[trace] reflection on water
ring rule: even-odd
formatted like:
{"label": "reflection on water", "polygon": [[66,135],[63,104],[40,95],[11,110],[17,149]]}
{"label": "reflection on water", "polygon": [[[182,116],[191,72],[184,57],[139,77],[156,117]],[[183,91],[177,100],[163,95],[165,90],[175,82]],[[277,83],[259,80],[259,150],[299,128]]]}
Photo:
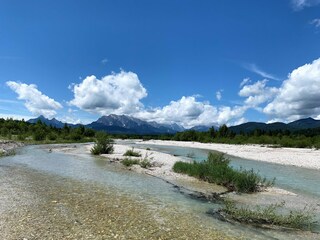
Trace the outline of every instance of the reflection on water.
{"label": "reflection on water", "polygon": [[[174,205],[181,211],[191,212],[196,214],[208,224],[215,228],[230,233],[235,236],[243,235],[248,239],[306,239],[306,233],[284,233],[275,231],[258,229],[249,226],[245,226],[238,224],[233,225],[221,222],[210,217],[205,213],[210,209],[219,207],[210,203],[206,203],[191,199],[181,194],[177,191],[169,184],[164,181],[145,175],[126,170],[123,166],[117,164],[113,164],[100,157],[94,157],[84,153],[83,148],[79,147],[76,150],[79,155],[72,155],[54,152],[50,153],[38,146],[31,146],[23,149],[21,154],[1,159],[1,166],[22,166],[42,172],[78,180],[91,183],[96,183],[117,189],[117,191],[132,195],[138,198],[147,205],[152,206],[156,203],[156,207],[163,206]],[[192,151],[196,160],[203,160],[209,151],[204,150],[166,147],[156,146],[151,146],[151,148],[177,155],[185,156]],[[245,160],[231,158],[235,167],[241,165],[246,168],[260,169],[260,172],[268,177],[273,177],[280,173],[269,165],[269,170],[265,170],[265,166],[261,165],[254,167],[249,163],[255,161],[249,161],[248,165],[245,165]],[[286,186],[287,182],[280,179],[278,182],[279,186]],[[282,172],[290,177],[291,171],[287,172]],[[292,185],[294,189],[299,187]],[[310,235],[311,240],[314,236]],[[306,191],[311,195],[313,193]]]}

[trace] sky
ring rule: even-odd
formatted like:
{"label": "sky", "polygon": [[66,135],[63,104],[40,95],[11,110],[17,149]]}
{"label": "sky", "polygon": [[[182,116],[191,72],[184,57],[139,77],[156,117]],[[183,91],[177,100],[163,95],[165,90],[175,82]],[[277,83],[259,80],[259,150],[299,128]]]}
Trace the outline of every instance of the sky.
{"label": "sky", "polygon": [[187,128],[198,125],[217,126],[224,124],[233,125],[249,121],[270,122],[280,121],[288,122],[307,117],[320,118],[320,0],[134,0],[52,0],[0,0],[0,118],[30,119],[41,115],[71,123],[89,123],[104,115],[115,114],[125,114],[145,120],[163,123],[177,123]]}

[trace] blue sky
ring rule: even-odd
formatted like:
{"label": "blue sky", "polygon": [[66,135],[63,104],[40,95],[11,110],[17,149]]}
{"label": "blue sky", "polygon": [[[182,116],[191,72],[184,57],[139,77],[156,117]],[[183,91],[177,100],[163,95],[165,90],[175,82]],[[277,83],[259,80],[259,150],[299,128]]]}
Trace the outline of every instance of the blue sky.
{"label": "blue sky", "polygon": [[31,1],[0,0],[0,117],[29,118],[42,114],[50,118],[55,117],[62,121],[87,123],[107,114],[126,114],[144,119],[167,123],[175,122],[187,127],[198,125],[219,125],[225,123],[231,125],[247,121],[290,121],[305,117],[320,118],[320,0],[240,0],[208,1],[172,0],[117,0],[104,1],[100,0],[83,1],[79,0]]}

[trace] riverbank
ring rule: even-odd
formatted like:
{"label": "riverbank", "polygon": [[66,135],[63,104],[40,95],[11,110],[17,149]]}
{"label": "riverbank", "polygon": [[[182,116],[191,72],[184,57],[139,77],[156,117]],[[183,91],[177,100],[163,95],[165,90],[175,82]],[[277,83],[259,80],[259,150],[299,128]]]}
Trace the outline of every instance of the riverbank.
{"label": "riverbank", "polygon": [[[228,191],[225,187],[218,185],[199,180],[199,179],[182,174],[174,172],[172,168],[174,164],[178,161],[188,161],[186,159],[169,154],[151,150],[152,149],[146,148],[136,147],[132,150],[141,154],[141,157],[128,157],[133,160],[146,159],[151,163],[151,167],[147,168],[143,168],[138,165],[134,165],[127,168],[129,170],[157,177],[186,189],[203,194],[205,196],[209,196],[213,193],[224,193]],[[114,154],[105,154],[99,155],[108,159],[113,162],[121,163],[121,160],[128,158],[124,154],[127,150],[131,150],[133,148],[120,141],[114,144]],[[283,195],[291,196],[295,196],[296,194],[279,188],[273,187],[269,187],[263,192],[259,193],[259,195],[277,196]],[[67,153],[73,149],[64,148],[58,150]],[[86,145],[86,152],[89,153],[93,145]]]}
{"label": "riverbank", "polygon": [[[172,168],[176,161],[184,161],[181,158],[168,154],[150,150],[146,148],[134,148],[134,151],[140,153],[142,157],[131,157],[123,156],[126,151],[132,149],[130,146],[118,143],[114,145],[114,154],[105,154],[99,155],[106,158],[113,162],[118,162],[119,164],[122,160],[127,158],[140,160],[144,160],[148,161],[151,165],[151,167],[143,168],[138,165],[134,165],[127,168],[129,170],[153,176],[178,185],[182,187],[186,187],[193,191],[197,191],[209,194],[214,192],[217,193],[221,193],[227,191],[225,187],[212,184],[208,183],[186,175],[173,172]],[[86,145],[86,152],[89,153],[93,145]],[[68,152],[68,150],[64,148],[63,151]]]}
{"label": "riverbank", "polygon": [[[213,193],[220,193],[225,191],[225,188],[212,184],[207,183],[184,175],[172,172],[172,167],[175,162],[183,160],[184,159],[172,155],[150,150],[147,145],[144,147],[140,145],[139,148],[135,147],[133,152],[139,152],[141,155],[140,159],[147,158],[153,166],[148,169],[142,168],[138,165],[126,167],[121,164],[121,159],[127,158],[123,154],[128,150],[132,149],[131,145],[135,144],[131,141],[117,141],[114,146],[115,150],[114,154],[102,155],[100,157],[94,158],[105,164],[123,169],[124,171],[128,171],[128,175],[131,175],[130,171],[138,172],[154,176],[170,182],[176,184],[175,191],[180,191],[180,189],[184,189],[188,192],[180,192],[188,197],[209,196]],[[318,200],[299,193],[298,194],[277,188],[270,188],[265,192],[261,192],[254,194],[241,194],[231,193],[224,195],[240,204],[252,206],[267,206],[270,204],[278,204],[281,202],[286,202],[286,211],[295,210],[303,210],[307,205],[312,207],[314,213],[319,214],[320,209],[318,204]],[[93,145],[81,145],[75,146],[69,145],[62,145],[52,148],[52,152],[56,151],[74,155],[84,154],[90,154],[90,150]],[[110,165],[111,164],[108,162],[115,163]],[[219,190],[216,189],[218,186]]]}
{"label": "riverbank", "polygon": [[0,140],[0,156],[2,156],[11,155],[15,150],[16,149],[24,145],[23,143],[17,142],[10,140]]}
{"label": "riverbank", "polygon": [[300,167],[320,170],[320,150],[313,149],[297,148],[276,148],[268,146],[254,145],[238,145],[228,144],[206,143],[175,141],[150,140],[148,141],[138,142],[143,144],[154,145],[175,146],[184,147],[204,149],[222,152],[228,155],[234,156],[251,160],[260,161],[285,165],[290,165]]}

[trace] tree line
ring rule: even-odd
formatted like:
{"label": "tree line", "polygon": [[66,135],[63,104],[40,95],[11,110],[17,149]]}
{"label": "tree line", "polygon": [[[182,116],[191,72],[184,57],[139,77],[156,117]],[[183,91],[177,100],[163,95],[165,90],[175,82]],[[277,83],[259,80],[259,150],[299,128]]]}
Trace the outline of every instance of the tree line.
{"label": "tree line", "polygon": [[252,131],[237,133],[231,130],[226,125],[222,125],[218,130],[212,127],[207,131],[203,132],[199,132],[194,130],[188,130],[174,134],[150,135],[132,135],[124,134],[112,135],[115,137],[125,139],[139,139],[148,140],[153,139],[164,140],[187,141],[192,141],[204,143],[216,143],[239,144],[253,144],[270,145],[273,147],[286,147],[309,148],[320,148],[320,128],[300,130],[280,130],[282,129],[274,130],[266,130],[256,129]]}
{"label": "tree line", "polygon": [[82,142],[93,141],[96,134],[95,130],[81,126],[74,128],[72,128],[66,124],[65,124],[63,128],[57,128],[53,126],[49,126],[39,120],[36,124],[34,124],[21,120],[6,119],[0,118],[0,136],[3,138],[13,140],[28,142],[41,142],[45,143],[58,142]]}
{"label": "tree line", "polygon": [[[148,140],[153,139],[183,141],[193,141],[205,143],[218,143],[241,144],[256,144],[271,145],[274,147],[279,147],[320,148],[320,128],[291,131],[289,130],[267,130],[256,129],[252,131],[236,133],[224,124],[218,129],[211,127],[207,132],[198,132],[194,130],[188,130],[174,134],[150,135],[112,134],[108,135],[112,138],[129,139],[139,139]],[[62,143],[75,142],[87,142],[96,140],[97,131],[80,125],[79,127],[71,127],[66,124],[61,128],[57,128],[53,126],[49,126],[39,120],[36,124],[34,124],[21,120],[6,119],[0,118],[0,138],[9,139],[27,142],[52,143],[58,142]]]}
{"label": "tree line", "polygon": [[320,128],[302,130],[294,131],[277,129],[279,130],[267,130],[256,129],[252,131],[236,133],[229,129],[226,125],[222,125],[218,130],[211,128],[206,132],[197,132],[193,130],[189,130],[182,132],[177,133],[173,135],[172,140],[181,141],[194,141],[206,143],[218,143],[241,144],[256,144],[271,145],[274,147],[293,147],[304,148],[308,147],[315,148],[320,148]]}

